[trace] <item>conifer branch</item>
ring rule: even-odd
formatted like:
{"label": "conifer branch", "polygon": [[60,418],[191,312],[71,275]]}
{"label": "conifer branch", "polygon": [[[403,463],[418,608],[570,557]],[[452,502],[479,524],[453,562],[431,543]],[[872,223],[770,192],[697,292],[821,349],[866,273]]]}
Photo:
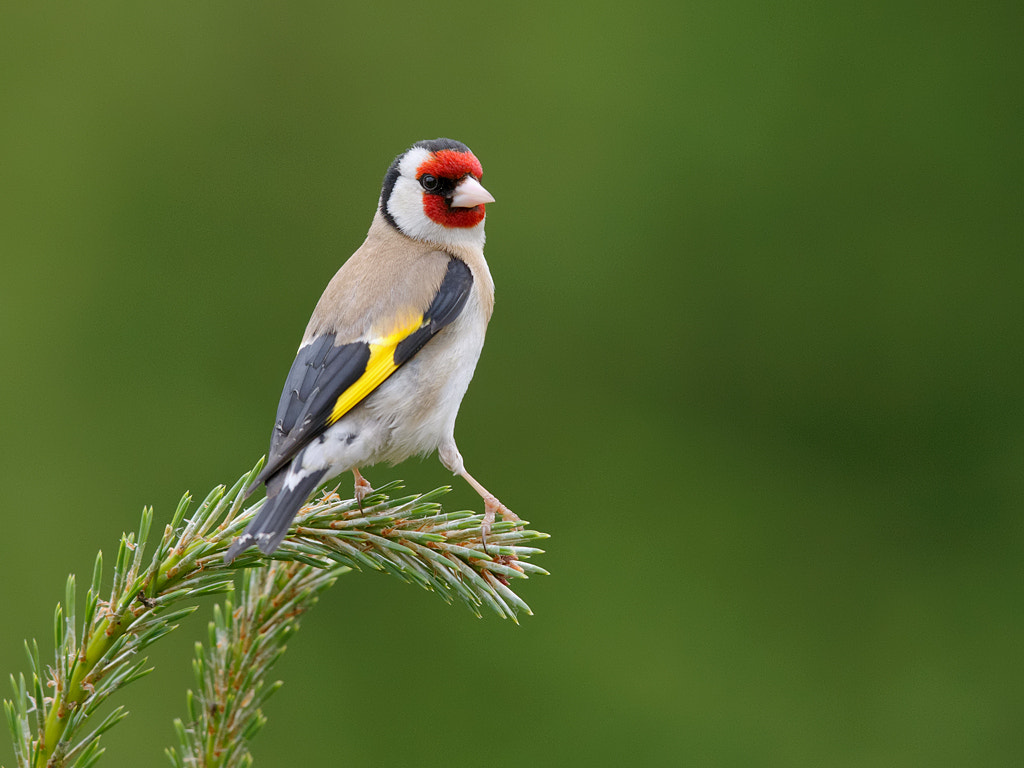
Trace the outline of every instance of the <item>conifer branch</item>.
{"label": "conifer branch", "polygon": [[179,740],[178,748],[169,748],[166,752],[174,768],[246,768],[254,763],[247,745],[267,721],[261,709],[266,699],[281,686],[280,680],[269,685],[267,678],[270,669],[285,651],[287,641],[298,628],[299,617],[315,603],[320,593],[333,584],[340,573],[351,570],[344,565],[326,569],[294,562],[272,562],[268,567],[250,569],[243,579],[237,609],[230,594],[214,610],[214,620],[209,624],[207,644],[197,643],[193,667],[197,688],[187,692],[188,724],[176,718],[175,727]]}
{"label": "conifer branch", "polygon": [[[226,566],[223,552],[260,509],[263,500],[243,509],[244,491],[261,469],[262,461],[230,488],[215,487],[189,519],[185,517],[192,499],[186,493],[147,561],[145,552],[154,510],[144,508],[138,532],[123,534],[114,563],[108,599],[101,598],[104,566],[102,551],[97,556],[80,623],[76,615],[76,578],[69,575],[64,601],[56,606],[54,621],[55,663],[44,667],[35,641],[26,644],[30,672],[11,678],[13,699],[3,701],[18,768],[89,767],[104,753],[99,737],[129,714],[119,706],[93,727],[95,711],[118,689],[151,672],[140,652],[175,629],[195,608],[196,597],[232,592],[237,572],[250,568],[237,606],[228,599],[211,624],[213,637],[232,638],[231,653],[223,656],[217,643],[198,653],[196,664],[198,693],[190,693],[190,726],[179,725],[181,751],[167,754],[190,765],[241,766],[252,762],[244,742],[233,750],[225,746],[232,738],[252,736],[264,721],[259,706],[275,688],[262,679],[297,625],[291,620],[311,606],[318,594],[348,569],[384,571],[437,593],[448,602],[460,601],[479,617],[484,607],[515,621],[519,612],[531,613],[528,605],[510,588],[511,580],[547,572],[527,560],[543,551],[532,546],[548,534],[514,528],[508,521],[494,523],[485,549],[481,541],[482,513],[444,512],[436,500],[450,489],[392,499],[386,495],[400,488],[398,482],[382,487],[365,498],[362,507],[329,491],[302,509],[282,547],[269,559],[250,549]],[[242,668],[236,662],[248,653],[262,660],[256,667]],[[256,626],[264,626],[269,634],[259,641],[253,640]],[[191,762],[200,747],[212,760]],[[242,686],[231,692],[227,680]],[[189,727],[208,730],[190,735]],[[261,675],[245,676],[255,668]]]}

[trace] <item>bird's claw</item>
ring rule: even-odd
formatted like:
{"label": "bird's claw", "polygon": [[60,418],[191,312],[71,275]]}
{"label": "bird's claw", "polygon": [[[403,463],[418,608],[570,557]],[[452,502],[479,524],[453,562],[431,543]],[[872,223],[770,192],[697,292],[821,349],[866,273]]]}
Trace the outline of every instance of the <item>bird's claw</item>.
{"label": "bird's claw", "polygon": [[484,496],[485,508],[485,513],[481,527],[481,541],[485,554],[487,551],[487,538],[495,521],[496,516],[500,514],[502,520],[515,523],[519,523],[520,519],[517,515],[504,505],[493,495]]}

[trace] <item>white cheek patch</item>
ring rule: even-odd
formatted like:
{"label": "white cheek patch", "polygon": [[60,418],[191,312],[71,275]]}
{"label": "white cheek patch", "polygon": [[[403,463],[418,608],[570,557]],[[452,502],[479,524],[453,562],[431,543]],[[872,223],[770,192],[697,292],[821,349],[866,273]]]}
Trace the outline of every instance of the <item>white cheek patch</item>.
{"label": "white cheek patch", "polygon": [[437,226],[425,214],[423,208],[423,191],[419,184],[402,174],[396,181],[387,204],[388,211],[402,232],[416,239],[429,239],[431,225]]}

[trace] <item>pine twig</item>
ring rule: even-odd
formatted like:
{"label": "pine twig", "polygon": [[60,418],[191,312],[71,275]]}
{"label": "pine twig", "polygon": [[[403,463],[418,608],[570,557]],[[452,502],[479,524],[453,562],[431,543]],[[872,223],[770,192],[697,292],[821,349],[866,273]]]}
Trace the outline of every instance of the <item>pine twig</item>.
{"label": "pine twig", "polygon": [[197,643],[193,665],[197,688],[187,692],[188,724],[174,720],[180,747],[165,750],[174,768],[247,768],[254,763],[247,745],[266,722],[261,708],[266,699],[281,686],[280,681],[267,684],[269,670],[285,651],[287,641],[298,628],[299,617],[315,603],[320,593],[333,584],[339,574],[349,570],[346,566],[325,569],[294,562],[273,562],[268,568],[251,569],[244,578],[236,609],[230,594],[214,611],[214,620],[210,623],[207,644]]}
{"label": "pine twig", "polygon": [[[329,491],[301,511],[287,540],[271,559],[284,562],[267,569],[268,559],[249,549],[228,566],[223,563],[224,551],[260,509],[262,500],[243,510],[244,491],[262,467],[262,461],[229,489],[215,487],[189,519],[184,519],[192,498],[186,493],[147,562],[145,552],[154,512],[144,508],[138,531],[122,535],[108,599],[101,599],[104,564],[102,552],[97,555],[81,623],[76,618],[76,578],[69,575],[64,602],[57,605],[54,620],[55,663],[43,667],[36,641],[25,644],[31,672],[10,678],[14,696],[4,704],[18,768],[89,768],[104,753],[99,738],[128,714],[118,706],[87,734],[84,730],[100,706],[117,690],[150,672],[140,652],[176,628],[177,623],[195,610],[195,598],[232,591],[236,573],[246,567],[268,571],[251,577],[240,607],[254,594],[253,578],[275,580],[291,567],[309,582],[303,605],[348,568],[382,570],[436,592],[449,603],[458,600],[479,616],[483,606],[515,621],[518,613],[531,611],[510,587],[511,580],[547,572],[527,560],[543,551],[530,545],[548,535],[499,522],[492,527],[485,553],[481,540],[482,513],[444,512],[436,501],[448,488],[390,500],[386,494],[400,488],[396,482],[375,491],[360,506]],[[219,699],[216,707],[244,706],[248,719],[213,718],[231,733],[253,734],[262,718],[258,705],[273,688],[254,680],[251,701]],[[219,620],[225,630],[239,621],[222,611]],[[260,618],[255,612],[238,626]],[[276,623],[282,643],[287,633]]]}

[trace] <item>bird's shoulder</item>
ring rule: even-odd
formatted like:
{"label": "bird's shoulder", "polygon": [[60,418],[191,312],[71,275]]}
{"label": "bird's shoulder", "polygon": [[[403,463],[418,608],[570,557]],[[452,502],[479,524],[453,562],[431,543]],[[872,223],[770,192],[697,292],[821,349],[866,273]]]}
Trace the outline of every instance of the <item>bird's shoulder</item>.
{"label": "bird's shoulder", "polygon": [[303,338],[304,345],[323,335],[334,334],[336,344],[364,340],[390,334],[427,310],[445,278],[453,254],[432,244],[410,239],[394,230],[378,214],[365,241],[336,273],[326,287],[313,312]]}

